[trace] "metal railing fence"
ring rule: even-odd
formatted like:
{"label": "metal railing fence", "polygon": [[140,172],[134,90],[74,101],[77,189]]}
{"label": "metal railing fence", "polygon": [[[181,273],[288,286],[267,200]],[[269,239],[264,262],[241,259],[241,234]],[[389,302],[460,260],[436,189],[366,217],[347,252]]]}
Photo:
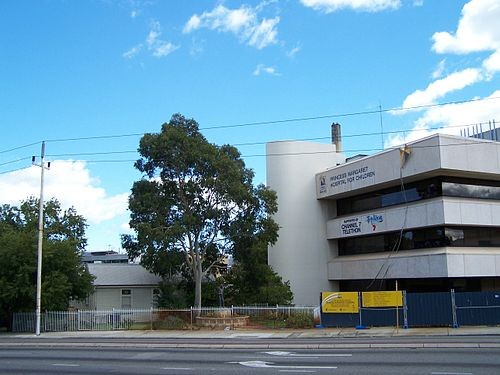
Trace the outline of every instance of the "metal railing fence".
{"label": "metal railing fence", "polygon": [[[284,319],[302,314],[308,316],[313,317],[315,307],[278,306],[270,307],[234,306],[224,308],[203,307],[199,309],[192,308],[186,309],[126,309],[100,310],[56,311],[49,311],[41,314],[41,332],[98,331],[124,330],[139,329],[193,329],[196,325],[196,316],[222,316],[220,317],[248,316],[256,321],[267,320],[272,323]],[[12,332],[35,332],[35,312],[21,312],[13,314]]]}
{"label": "metal railing fence", "polygon": [[[50,312],[41,313],[41,332],[81,331],[88,330],[171,329],[195,329],[198,316],[235,317],[248,316],[250,325],[262,327],[277,328],[307,326],[313,327],[319,311],[318,306],[232,306],[226,308],[204,307],[197,309],[160,309],[126,310],[117,309],[103,311],[89,310]],[[384,326],[420,327],[425,326],[449,326],[458,327],[462,325],[500,325],[500,292],[451,292],[429,293],[404,293],[403,308],[360,308],[358,313],[346,313],[334,314],[321,312],[321,325],[329,327]],[[35,312],[22,312],[13,314],[12,332],[35,332]]]}

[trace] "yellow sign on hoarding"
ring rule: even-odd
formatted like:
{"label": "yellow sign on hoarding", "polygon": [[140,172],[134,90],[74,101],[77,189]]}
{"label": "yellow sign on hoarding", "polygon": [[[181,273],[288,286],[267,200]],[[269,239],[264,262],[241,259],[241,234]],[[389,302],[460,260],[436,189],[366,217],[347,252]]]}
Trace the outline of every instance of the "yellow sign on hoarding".
{"label": "yellow sign on hoarding", "polygon": [[358,292],[321,292],[322,312],[327,313],[359,313]]}
{"label": "yellow sign on hoarding", "polygon": [[362,307],[403,307],[402,298],[402,291],[379,291],[377,292],[362,292]]}

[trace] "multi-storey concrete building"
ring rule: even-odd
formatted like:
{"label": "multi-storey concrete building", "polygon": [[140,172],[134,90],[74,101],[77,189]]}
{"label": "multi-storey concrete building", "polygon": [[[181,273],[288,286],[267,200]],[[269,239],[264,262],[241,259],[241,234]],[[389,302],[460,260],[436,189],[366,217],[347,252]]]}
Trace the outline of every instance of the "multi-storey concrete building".
{"label": "multi-storey concrete building", "polygon": [[267,183],[278,195],[279,210],[275,218],[281,227],[278,242],[269,249],[269,264],[286,280],[290,280],[296,304],[318,304],[320,291],[393,290],[396,286],[407,291],[441,291],[453,288],[460,291],[500,290],[500,142],[446,135],[434,135],[411,143],[400,149],[391,149],[372,155],[345,162],[343,155],[337,152],[336,146],[306,142],[276,142],[267,144]]}

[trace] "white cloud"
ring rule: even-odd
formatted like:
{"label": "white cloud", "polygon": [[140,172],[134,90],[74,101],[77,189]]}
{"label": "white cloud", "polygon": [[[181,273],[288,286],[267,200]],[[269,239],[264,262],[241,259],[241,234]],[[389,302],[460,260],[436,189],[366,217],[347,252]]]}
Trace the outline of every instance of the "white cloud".
{"label": "white cloud", "polygon": [[154,20],[151,24],[151,29],[148,34],[146,39],[146,43],[148,47],[148,48],[152,48],[155,44],[156,43],[158,38],[161,34],[161,26],[159,22]]}
{"label": "white cloud", "polygon": [[[84,216],[90,224],[98,224],[116,217],[125,213],[128,205],[128,193],[111,196],[107,195],[105,189],[99,186],[99,181],[91,176],[85,162],[77,161],[53,161],[51,169],[45,173],[44,184],[44,196],[47,200],[53,197],[59,201],[64,209],[74,207],[80,215]],[[3,203],[15,205],[31,196],[38,197],[40,190],[40,167],[33,166],[27,169],[0,175],[0,194]]]}
{"label": "white cloud", "polygon": [[498,72],[500,72],[500,50],[494,53],[487,58],[487,59],[483,61],[483,67],[488,75]]}
{"label": "white cloud", "polygon": [[[430,108],[418,119],[414,123],[413,128],[404,134],[400,134],[389,137],[384,147],[390,147],[397,146],[410,141],[418,139],[437,132],[451,134],[459,135],[461,129],[474,124],[486,123],[491,120],[500,118],[500,106],[498,105],[500,98],[500,90],[496,90],[490,95],[480,100],[474,100],[469,102],[449,104]],[[488,130],[488,127],[483,127],[483,130]]]}
{"label": "white cloud", "polygon": [[199,16],[195,14],[190,18],[186,24],[183,29],[183,33],[190,33],[191,31],[199,29],[201,26],[202,28],[201,20]]}
{"label": "white cloud", "polygon": [[491,80],[496,72],[500,72],[500,21],[500,2],[496,0],[472,0],[464,5],[456,31],[453,35],[447,32],[438,32],[433,35],[433,50],[438,53],[447,53],[464,54],[483,51],[494,51],[491,55],[484,60],[481,65],[464,69],[450,74],[444,78],[440,78],[444,69],[444,60],[442,60],[433,75],[435,81],[430,83],[424,90],[418,90],[407,96],[403,103],[404,108],[434,104],[436,100],[442,98],[448,94],[480,82]]}
{"label": "white cloud", "polygon": [[[403,104],[404,108],[434,104],[441,98],[452,92],[458,91],[478,83],[492,80],[494,75],[500,71],[500,19],[500,2],[496,0],[471,0],[463,7],[460,19],[455,33],[439,32],[433,35],[433,51],[440,54],[448,53],[463,54],[492,51],[491,55],[484,59],[481,64],[475,67],[469,67],[440,78],[444,70],[445,59],[441,61],[434,73],[433,77],[435,81],[430,83],[425,89],[416,91],[406,97]],[[413,124],[413,128],[404,134],[389,137],[386,143],[388,147],[394,146],[438,132],[459,135],[461,129],[500,118],[500,91],[495,86],[491,95],[480,100],[480,96],[465,102],[421,108],[422,114]],[[482,130],[488,130],[487,126]]]}
{"label": "white cloud", "polygon": [[435,79],[441,78],[445,69],[446,61],[446,59],[442,59],[438,64],[436,68],[432,74],[432,78]]}
{"label": "white cloud", "polygon": [[183,29],[183,33],[189,33],[202,28],[207,28],[211,30],[216,30],[220,32],[229,32],[237,36],[243,42],[258,49],[262,49],[270,45],[277,43],[277,26],[280,20],[279,17],[271,18],[258,19],[258,14],[263,8],[262,3],[254,8],[243,5],[239,8],[235,9],[231,9],[227,8],[223,5],[216,6],[212,11],[204,12],[200,15],[195,14],[188,20]]}
{"label": "white cloud", "polygon": [[157,57],[161,57],[166,56],[174,51],[180,47],[169,42],[159,41],[156,45],[153,50],[153,56]]}
{"label": "white cloud", "polygon": [[161,35],[161,24],[157,21],[153,21],[151,24],[151,29],[146,39],[146,43],[148,47],[148,50],[152,51],[153,56],[158,57],[162,57],[166,56],[174,51],[180,47],[173,44],[173,43],[159,39]]}
{"label": "white cloud", "polygon": [[121,55],[127,59],[131,59],[135,57],[140,51],[142,48],[142,44],[140,44],[133,47]]}
{"label": "white cloud", "polygon": [[258,25],[254,29],[248,42],[249,46],[254,46],[258,49],[262,49],[271,44],[276,43],[277,38],[277,34],[276,25],[280,22],[280,17],[276,17],[272,19],[265,19]]}
{"label": "white cloud", "polygon": [[134,233],[134,230],[130,227],[129,222],[123,222],[120,226],[121,231],[124,233]]}
{"label": "white cloud", "polygon": [[[150,30],[144,42],[148,51],[155,57],[163,57],[168,55],[176,50],[181,47],[168,41],[160,39],[162,33],[161,28],[161,24],[157,21],[153,21],[150,26]],[[135,57],[142,49],[144,43],[140,43],[130,49],[121,55],[127,59],[131,59]]]}
{"label": "white cloud", "polygon": [[303,5],[325,13],[330,13],[339,10],[349,8],[357,11],[374,12],[378,12],[386,10],[396,9],[401,6],[401,0],[300,0]]}
{"label": "white cloud", "polygon": [[454,35],[448,32],[438,32],[434,34],[432,38],[434,42],[432,49],[438,53],[454,53],[463,54],[473,52],[496,50],[500,50],[500,3],[496,0],[472,0],[463,6],[460,22]]}
{"label": "white cloud", "polygon": [[407,96],[403,104],[403,108],[408,108],[427,105],[434,104],[436,100],[443,97],[447,94],[454,91],[460,90],[477,82],[483,79],[480,69],[468,68],[461,71],[453,73],[444,78],[436,80],[428,85],[426,89],[422,90],[418,90]]}
{"label": "white cloud", "polygon": [[294,58],[297,53],[301,51],[301,46],[299,45],[297,45],[290,50],[286,52],[286,55],[290,58]]}
{"label": "white cloud", "polygon": [[277,71],[274,67],[270,67],[266,66],[263,64],[258,64],[256,68],[253,73],[253,75],[258,76],[262,74],[263,73],[270,74],[268,75],[280,76],[281,74],[277,72]]}
{"label": "white cloud", "polygon": [[202,53],[203,54],[205,41],[202,39],[192,38],[190,49],[190,55],[192,56],[196,56]]}

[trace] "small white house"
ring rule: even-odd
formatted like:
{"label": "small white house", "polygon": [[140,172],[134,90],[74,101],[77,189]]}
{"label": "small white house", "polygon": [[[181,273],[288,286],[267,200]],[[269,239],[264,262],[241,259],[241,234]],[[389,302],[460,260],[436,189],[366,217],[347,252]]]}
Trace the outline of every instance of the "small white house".
{"label": "small white house", "polygon": [[89,272],[95,277],[94,284],[94,293],[88,299],[85,308],[99,310],[124,309],[148,309],[155,306],[155,297],[158,292],[158,286],[161,280],[159,276],[153,274],[140,265],[136,264],[108,264],[90,263],[88,266]]}

